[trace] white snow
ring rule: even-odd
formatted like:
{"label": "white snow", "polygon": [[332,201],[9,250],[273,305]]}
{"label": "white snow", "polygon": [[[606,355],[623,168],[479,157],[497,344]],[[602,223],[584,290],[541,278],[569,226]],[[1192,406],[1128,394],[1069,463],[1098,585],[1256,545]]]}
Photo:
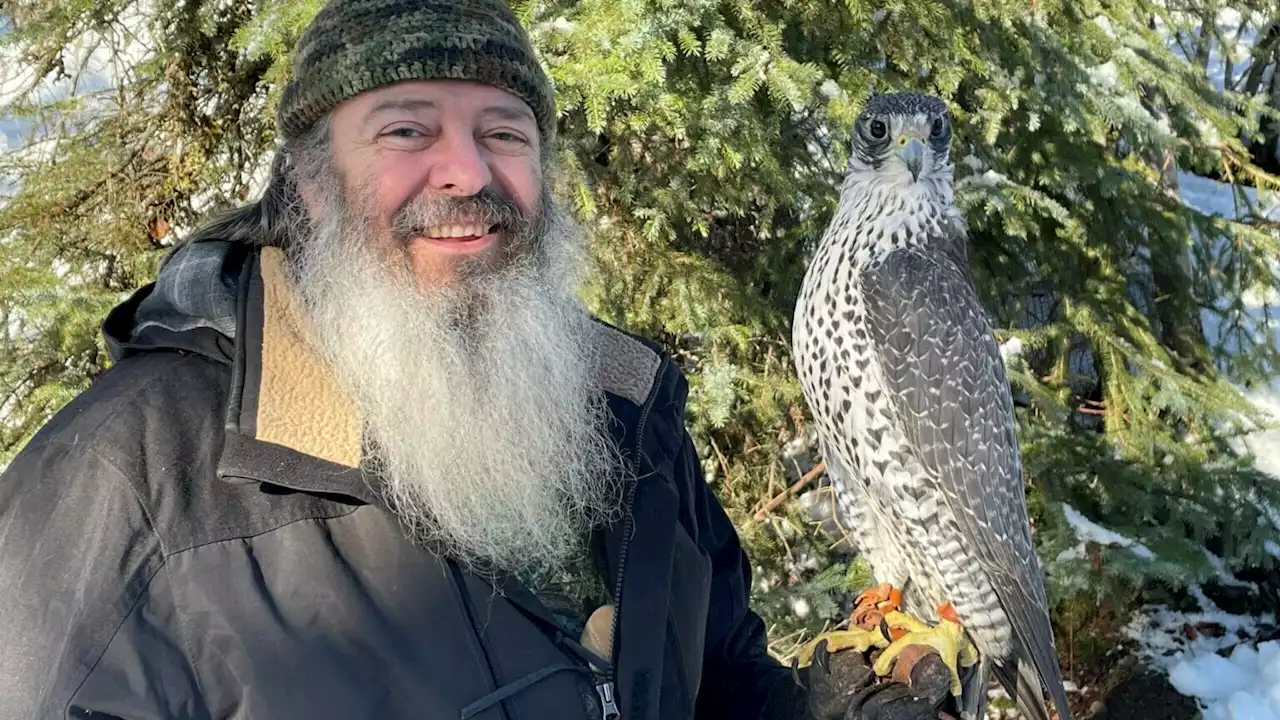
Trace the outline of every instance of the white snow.
{"label": "white snow", "polygon": [[[1238,204],[1231,187],[1225,183],[1186,172],[1180,172],[1178,176],[1179,194],[1185,203],[1207,214],[1214,214],[1227,218],[1234,219],[1240,216]],[[1259,209],[1270,219],[1280,220],[1280,207],[1275,196],[1264,193]],[[1258,204],[1260,200],[1255,188],[1241,187],[1250,203]]]}
{"label": "white snow", "polygon": [[1113,26],[1108,16],[1100,14],[1094,18],[1094,21],[1103,32],[1109,37],[1113,39],[1117,37]]}
{"label": "white snow", "polygon": [[1093,81],[1103,88],[1111,89],[1118,83],[1118,69],[1114,61],[1110,61],[1088,69],[1088,73]]}
{"label": "white snow", "polygon": [[117,21],[103,31],[85,31],[62,49],[65,66],[70,69],[70,77],[61,77],[56,80],[35,77],[35,67],[15,59],[21,47],[6,47],[0,63],[0,110],[4,110],[21,96],[29,92],[41,102],[50,102],[74,96],[82,97],[110,92],[122,82],[127,82],[133,69],[153,55],[155,49],[147,27],[150,0],[145,0],[124,9]]}
{"label": "white snow", "polygon": [[807,617],[811,610],[808,601],[803,598],[794,598],[791,603],[793,613],[796,617],[801,618]]}
{"label": "white snow", "polygon": [[[1240,217],[1245,209],[1229,185],[1185,173],[1179,177],[1180,190],[1184,201],[1206,213],[1232,219]],[[1280,307],[1280,295],[1274,287],[1244,288],[1240,297],[1245,310],[1238,320],[1244,327],[1244,336],[1251,342],[1267,342],[1267,331],[1274,333],[1277,323],[1267,315],[1274,315]],[[1257,469],[1280,479],[1280,429],[1261,429],[1247,434],[1236,443],[1237,449],[1252,453]],[[1275,420],[1280,420],[1280,378],[1273,378],[1270,383],[1250,388],[1240,387],[1242,394],[1256,407]],[[1202,311],[1202,323],[1208,340],[1212,343],[1221,342],[1229,352],[1239,348],[1238,337],[1224,335],[1224,319],[1217,312]],[[1260,196],[1251,188],[1245,188],[1244,201],[1253,207],[1253,211],[1273,220],[1280,219],[1280,201],[1273,196]],[[1264,507],[1276,526],[1280,529],[1280,510]],[[1280,558],[1280,545],[1268,541],[1266,550]]]}
{"label": "white snow", "polygon": [[[0,47],[0,147],[8,159],[36,163],[49,161],[56,151],[58,138],[40,117],[11,115],[12,104],[20,100],[44,108],[73,96],[81,102],[75,110],[60,110],[57,114],[71,126],[88,123],[96,116],[113,112],[118,90],[134,81],[134,70],[143,62],[153,57],[156,49],[148,24],[153,0],[139,0],[122,9],[116,21],[105,29],[82,32],[62,48],[63,62],[70,76],[54,80],[35,77],[35,67],[18,59],[23,48],[15,44]],[[6,173],[0,176],[0,202],[18,192],[19,184],[15,176]]]}
{"label": "white snow", "polygon": [[819,92],[827,99],[833,99],[842,98],[844,95],[843,89],[832,79],[827,79],[819,86]]}
{"label": "white snow", "polygon": [[1229,650],[1240,644],[1254,642],[1261,633],[1261,625],[1275,625],[1275,615],[1270,613],[1254,616],[1235,615],[1224,611],[1211,604],[1195,612],[1178,611],[1162,605],[1149,606],[1135,613],[1123,630],[1124,636],[1136,643],[1139,657],[1155,669],[1167,671],[1187,659]]}
{"label": "white snow", "polygon": [[[1115,59],[1086,69],[1094,87],[1086,89],[1098,100],[1107,99],[1111,108],[1119,112],[1123,117],[1111,117],[1112,123],[1120,123],[1164,138],[1168,141],[1172,141],[1172,131],[1166,119],[1162,117],[1155,117],[1143,104],[1134,90],[1126,87],[1120,83],[1120,68]],[[1119,49],[1115,54],[1122,64],[1130,64],[1135,61],[1136,55],[1132,48],[1126,46]],[[1102,109],[1107,110],[1105,103]]]}
{"label": "white snow", "polygon": [[1203,553],[1214,569],[1217,574],[1217,579],[1220,584],[1224,586],[1230,586],[1252,588],[1256,588],[1256,584],[1242,581],[1237,578],[1230,572],[1226,568],[1223,559],[1206,549],[1202,548]]}
{"label": "white snow", "polygon": [[1144,545],[1095,523],[1087,518],[1072,506],[1064,503],[1062,508],[1068,522],[1081,542],[1074,547],[1060,553],[1057,559],[1061,561],[1084,557],[1087,542],[1091,541],[1103,545],[1125,547],[1138,557],[1145,559],[1155,559],[1154,553]]}
{"label": "white snow", "polygon": [[576,28],[576,24],[563,16],[559,16],[552,19],[543,21],[535,24],[530,30],[530,35],[535,38],[554,33],[566,33],[571,32]]}
{"label": "white snow", "polygon": [[[1198,29],[1189,36],[1175,37],[1158,13],[1154,18],[1157,32],[1165,37],[1169,47],[1178,57],[1195,62],[1196,48],[1201,42],[1207,42],[1210,48],[1205,70],[1208,80],[1215,89],[1239,91],[1243,89],[1243,81],[1249,71],[1253,47],[1256,41],[1257,31],[1268,19],[1262,11],[1243,14],[1237,9],[1223,8],[1218,11],[1215,26],[1208,37],[1202,38]],[[1174,17],[1181,16],[1181,20],[1198,27],[1202,21],[1185,13],[1175,12]]]}
{"label": "white snow", "polygon": [[1015,359],[1020,358],[1023,350],[1023,343],[1020,338],[1014,337],[1000,345],[999,350],[1003,361],[1006,365],[1013,363]]}
{"label": "white snow", "polygon": [[[1230,185],[1187,173],[1180,173],[1178,178],[1180,195],[1185,203],[1207,214],[1232,219],[1240,218],[1246,210]],[[1244,288],[1241,298],[1245,305],[1245,313],[1241,318],[1252,341],[1265,341],[1268,326],[1274,333],[1275,321],[1267,317],[1280,311],[1280,295],[1274,287]],[[1251,433],[1240,441],[1255,456],[1257,468],[1280,479],[1280,429],[1267,429]],[[1274,378],[1270,385],[1240,389],[1247,399],[1274,419],[1280,419],[1280,378]],[[1243,188],[1244,200],[1266,219],[1280,220],[1280,198],[1268,193],[1259,194],[1254,188]],[[1217,313],[1207,310],[1202,312],[1201,319],[1209,343],[1230,339],[1223,335],[1223,318]],[[1227,341],[1224,346],[1230,350],[1236,343]]]}
{"label": "white snow", "polygon": [[265,53],[268,34],[265,29],[275,26],[283,5],[275,5],[267,8],[259,15],[256,21],[241,40],[244,53],[250,57],[258,57]]}
{"label": "white snow", "polygon": [[[1223,612],[1197,588],[1192,588],[1192,594],[1202,606],[1200,612],[1179,612],[1164,606],[1147,607],[1136,613],[1124,630],[1126,636],[1137,643],[1139,655],[1148,665],[1167,672],[1172,686],[1179,692],[1197,700],[1205,720],[1280,720],[1280,641],[1257,642],[1264,626],[1274,626],[1276,615],[1244,616]],[[1212,563],[1214,557],[1206,551]]]}
{"label": "white snow", "polygon": [[1242,644],[1236,646],[1229,658],[1213,653],[1196,655],[1181,661],[1170,670],[1170,682],[1180,693],[1197,698],[1205,720],[1280,720],[1280,641],[1273,640],[1256,645]]}
{"label": "white snow", "polygon": [[957,192],[966,187],[971,185],[979,187],[993,187],[1004,184],[1008,182],[1008,175],[989,169],[980,174],[974,174],[968,175],[955,182]]}

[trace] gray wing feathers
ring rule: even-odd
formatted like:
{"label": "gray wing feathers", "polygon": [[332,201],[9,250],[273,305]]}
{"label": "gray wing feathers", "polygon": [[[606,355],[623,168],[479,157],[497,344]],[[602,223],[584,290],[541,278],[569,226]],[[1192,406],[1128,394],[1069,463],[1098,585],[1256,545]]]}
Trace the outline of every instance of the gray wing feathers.
{"label": "gray wing feathers", "polygon": [[[1044,705],[1040,679],[1035,669],[1025,657],[1016,657],[1003,665],[994,666],[995,673],[1000,683],[1016,701],[1017,706],[1029,720],[1050,720],[1047,710]],[[1065,713],[1065,698],[1061,707]]]}
{"label": "gray wing feathers", "polygon": [[998,348],[982,308],[965,274],[946,255],[932,257],[913,250],[896,250],[861,274],[868,311],[868,328],[903,432],[910,440],[922,465],[935,479],[966,540],[968,550],[984,570],[1013,626],[1015,641],[1049,690],[1063,718],[1067,711],[1038,564],[1029,531],[1021,520],[1025,513],[1025,498],[1010,391]]}

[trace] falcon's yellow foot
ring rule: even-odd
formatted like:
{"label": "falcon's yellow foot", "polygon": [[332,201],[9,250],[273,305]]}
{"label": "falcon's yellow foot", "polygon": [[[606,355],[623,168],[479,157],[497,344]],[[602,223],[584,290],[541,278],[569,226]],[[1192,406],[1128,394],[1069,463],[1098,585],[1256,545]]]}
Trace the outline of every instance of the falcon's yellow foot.
{"label": "falcon's yellow foot", "polygon": [[809,665],[812,660],[815,649],[824,639],[827,644],[827,651],[833,654],[841,650],[852,649],[858,652],[865,652],[872,648],[885,648],[890,645],[890,641],[884,637],[879,627],[867,629],[856,628],[842,631],[834,631],[821,634],[805,645],[798,651],[793,662],[794,667],[803,667]]}
{"label": "falcon's yellow foot", "polygon": [[939,608],[939,614],[944,618],[933,627],[899,612],[886,613],[884,623],[891,631],[898,630],[904,632],[886,648],[873,665],[873,671],[879,676],[888,676],[892,670],[895,660],[910,646],[925,646],[936,651],[951,673],[950,689],[953,696],[960,697],[963,691],[958,668],[972,666],[978,662],[978,652],[966,635],[949,603]]}

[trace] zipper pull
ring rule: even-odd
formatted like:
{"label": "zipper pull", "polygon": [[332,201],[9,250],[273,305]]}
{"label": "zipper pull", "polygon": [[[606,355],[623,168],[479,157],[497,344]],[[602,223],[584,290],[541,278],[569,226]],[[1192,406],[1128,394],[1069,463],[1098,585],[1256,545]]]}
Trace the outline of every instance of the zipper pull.
{"label": "zipper pull", "polygon": [[596,686],[597,691],[600,697],[603,710],[602,720],[618,720],[621,716],[617,705],[614,698],[614,685],[612,681],[606,681]]}

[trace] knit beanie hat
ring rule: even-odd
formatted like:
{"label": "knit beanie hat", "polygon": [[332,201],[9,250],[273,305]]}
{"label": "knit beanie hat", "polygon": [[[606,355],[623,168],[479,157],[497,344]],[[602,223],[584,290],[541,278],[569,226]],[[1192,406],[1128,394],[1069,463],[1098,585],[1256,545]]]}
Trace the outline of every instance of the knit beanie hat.
{"label": "knit beanie hat", "polygon": [[336,105],[363,92],[400,81],[435,79],[463,79],[495,86],[520,98],[530,106],[538,125],[543,153],[547,153],[554,137],[556,111],[552,87],[535,56],[525,32],[505,0],[331,0],[320,10],[301,38],[293,61],[292,78],[284,90],[277,114],[277,129],[284,140],[296,139]]}

